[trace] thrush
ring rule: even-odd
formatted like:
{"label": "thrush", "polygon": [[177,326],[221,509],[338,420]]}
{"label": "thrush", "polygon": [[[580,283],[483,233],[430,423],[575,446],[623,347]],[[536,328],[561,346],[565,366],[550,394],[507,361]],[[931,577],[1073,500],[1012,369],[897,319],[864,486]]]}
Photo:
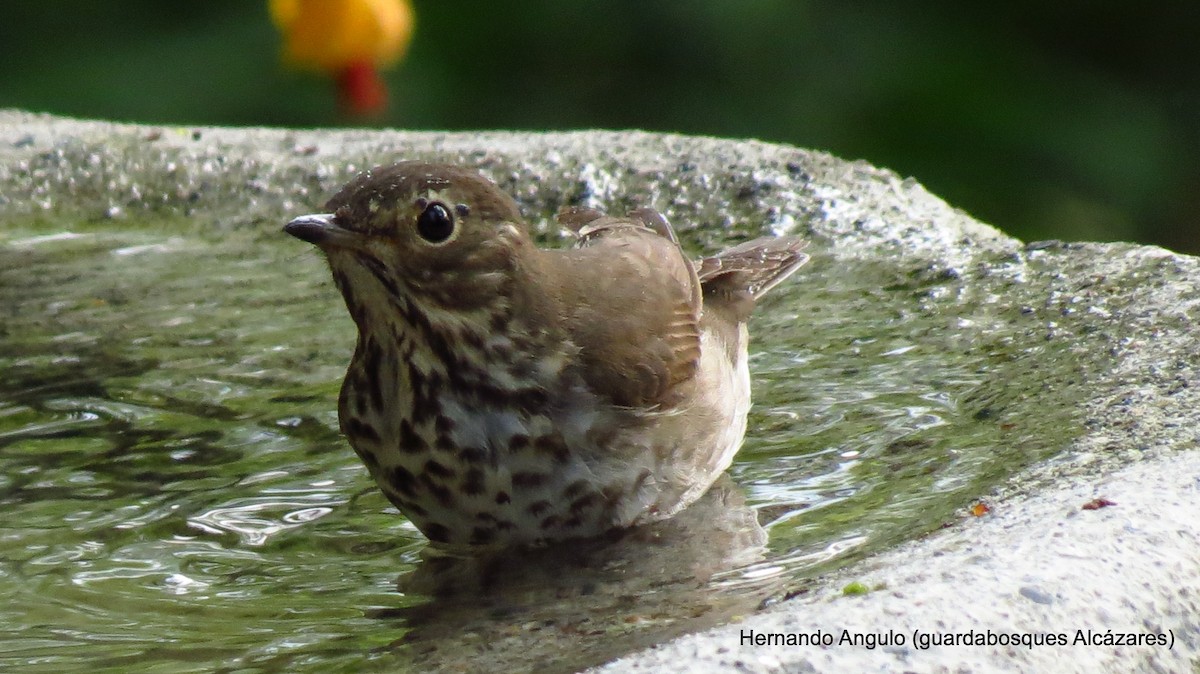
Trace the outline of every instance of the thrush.
{"label": "thrush", "polygon": [[534,244],[515,202],[494,184],[471,170],[443,164],[406,162],[365,171],[346,185],[325,206],[326,213],[300,216],[285,225],[285,232],[320,248],[358,330],[357,344],[338,399],[340,428],[384,494],[432,542],[451,545],[518,544],[589,536],[671,516],[698,498],[729,465],[744,438],[750,404],[747,321],[757,301],[807,261],[802,240],[792,236],[758,238],[697,261],[688,259],[664,215],[645,207],[616,218],[588,208],[561,212],[559,222],[578,237],[570,249],[541,249]]}

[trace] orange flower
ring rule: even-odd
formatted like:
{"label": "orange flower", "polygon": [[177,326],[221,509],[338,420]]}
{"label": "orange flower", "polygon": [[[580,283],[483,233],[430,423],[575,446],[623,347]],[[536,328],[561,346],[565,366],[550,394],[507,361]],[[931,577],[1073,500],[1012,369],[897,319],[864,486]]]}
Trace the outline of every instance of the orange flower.
{"label": "orange flower", "polygon": [[351,113],[361,115],[380,112],[386,103],[386,91],[378,74],[379,68],[392,65],[402,57],[411,38],[414,24],[414,13],[408,0],[269,0],[270,16],[284,36],[283,58],[288,64],[336,77],[341,100]]}

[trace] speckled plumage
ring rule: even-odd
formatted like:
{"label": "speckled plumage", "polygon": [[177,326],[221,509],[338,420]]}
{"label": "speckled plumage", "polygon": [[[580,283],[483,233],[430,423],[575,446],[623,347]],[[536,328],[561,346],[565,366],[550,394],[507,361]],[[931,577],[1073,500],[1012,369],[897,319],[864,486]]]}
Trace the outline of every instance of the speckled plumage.
{"label": "speckled plumage", "polygon": [[299,217],[288,224],[287,232],[322,248],[360,334],[338,403],[342,430],[387,497],[433,541],[446,544],[522,543],[586,536],[669,516],[698,498],[729,464],[742,441],[750,402],[746,322],[756,299],[804,263],[803,242],[793,237],[757,239],[693,264],[683,253],[668,222],[654,210],[640,209],[621,219],[590,210],[571,210],[559,218],[580,237],[571,250],[542,250],[533,245],[514,202],[480,175],[454,166],[407,162],[364,172],[329,201],[326,214]]}

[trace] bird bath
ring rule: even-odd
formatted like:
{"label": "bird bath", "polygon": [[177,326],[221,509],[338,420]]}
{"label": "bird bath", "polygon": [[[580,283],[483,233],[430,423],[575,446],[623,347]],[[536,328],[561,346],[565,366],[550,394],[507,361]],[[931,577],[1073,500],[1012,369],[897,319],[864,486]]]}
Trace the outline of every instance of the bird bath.
{"label": "bird bath", "polygon": [[[447,667],[571,671],[731,619],[808,588],[814,577],[943,527],[963,526],[969,507],[1022,469],[1061,450],[1083,431],[1088,377],[1112,356],[1080,340],[1119,346],[1119,336],[1102,334],[1124,279],[1098,278],[1085,287],[1053,271],[1071,250],[1058,244],[1024,247],[954,213],[915,186],[881,172],[784,147],[769,151],[771,179],[712,173],[694,163],[706,148],[689,146],[641,173],[610,155],[605,166],[563,157],[596,139],[547,136],[549,173],[567,175],[538,186],[506,136],[476,138],[480,154],[462,137],[403,140],[349,131],[336,152],[329,137],[260,130],[263,143],[245,143],[245,132],[203,130],[219,138],[191,154],[189,135],[168,129],[166,143],[139,127],[103,128],[94,144],[55,138],[46,119],[18,118],[40,150],[6,158],[0,244],[0,497],[6,516],[2,531],[0,662],[26,672],[89,668],[129,671],[316,671]],[[278,231],[288,217],[317,205],[364,159],[388,160],[401,151],[478,165],[517,195],[531,221],[542,223],[566,201],[620,209],[646,199],[669,211],[692,252],[712,251],[751,230],[787,229],[811,236],[813,261],[766,299],[750,327],[755,402],[746,441],[727,480],[677,520],[602,543],[523,556],[464,561],[426,552],[423,538],[384,500],[337,431],[336,396],[355,336],[320,256]],[[836,212],[854,199],[821,194],[815,171],[863,171],[923,210],[847,219]],[[285,159],[258,156],[272,142]]]}

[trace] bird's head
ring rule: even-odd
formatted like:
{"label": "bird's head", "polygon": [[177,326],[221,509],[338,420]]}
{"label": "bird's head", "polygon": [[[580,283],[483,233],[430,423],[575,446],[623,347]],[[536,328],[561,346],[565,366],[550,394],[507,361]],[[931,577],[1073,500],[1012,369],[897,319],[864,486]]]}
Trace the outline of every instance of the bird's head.
{"label": "bird's head", "polygon": [[421,162],[404,162],[365,171],[346,185],[326,205],[327,212],[296,217],[283,228],[289,234],[319,247],[325,254],[350,311],[360,326],[374,306],[431,312],[469,312],[488,308],[501,298],[532,244],[515,202],[492,183],[474,172],[453,166]]}

